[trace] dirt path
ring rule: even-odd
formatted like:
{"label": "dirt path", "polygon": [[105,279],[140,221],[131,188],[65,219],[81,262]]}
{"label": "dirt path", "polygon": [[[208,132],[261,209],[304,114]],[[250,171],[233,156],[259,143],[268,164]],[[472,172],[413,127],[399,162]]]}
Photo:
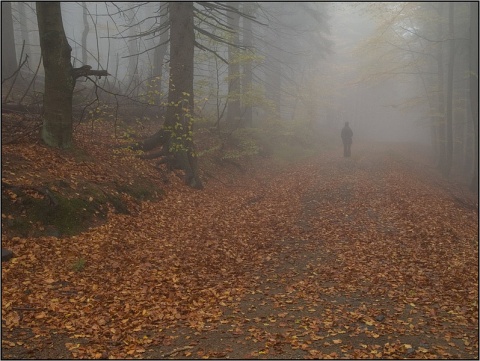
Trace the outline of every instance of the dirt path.
{"label": "dirt path", "polygon": [[[256,277],[247,295],[233,307],[226,307],[222,310],[225,320],[197,338],[193,335],[189,335],[193,342],[185,342],[185,336],[176,337],[172,350],[181,349],[185,345],[193,346],[186,354],[196,357],[261,358],[384,358],[430,358],[436,355],[445,358],[475,358],[478,351],[477,328],[475,322],[466,322],[465,318],[452,317],[461,306],[453,303],[441,304],[440,293],[437,300],[422,300],[422,295],[428,292],[441,292],[440,274],[436,274],[424,264],[431,261],[417,259],[418,244],[411,244],[412,250],[404,249],[406,241],[397,238],[415,224],[404,219],[405,213],[389,204],[404,186],[398,165],[390,167],[385,163],[394,161],[384,155],[378,156],[367,153],[352,159],[328,160],[312,168],[313,175],[301,196],[302,209],[297,223],[303,237],[278,240],[272,244],[271,258],[264,266],[263,272]],[[427,185],[408,178],[417,188],[409,190],[434,194]],[[323,232],[325,220],[334,225],[333,234]],[[428,273],[428,279],[415,279],[415,274]],[[163,355],[154,351],[143,356],[155,358]],[[180,330],[179,335],[189,334],[187,330]],[[414,209],[408,218],[415,220]],[[183,357],[185,352],[178,352],[175,357]],[[422,228],[419,224],[412,233]]]}
{"label": "dirt path", "polygon": [[[157,234],[159,227],[177,215],[160,204],[146,204],[143,212],[156,213],[156,219],[137,219],[140,228],[129,233],[136,241],[118,247],[121,252],[128,248],[129,256],[112,256],[105,267],[66,278],[49,270],[53,282],[68,282],[64,288],[87,298],[99,297],[95,306],[75,308],[81,315],[65,311],[71,330],[58,327],[61,317],[48,313],[41,317],[17,310],[24,318],[14,327],[4,327],[2,353],[3,358],[133,357],[138,358],[417,358],[478,358],[478,213],[464,207],[442,188],[428,183],[425,175],[414,172],[400,156],[369,150],[358,150],[350,160],[328,154],[284,172],[269,173],[268,181],[258,171],[257,181],[247,188],[214,186],[201,193],[188,193],[196,206],[188,219],[197,225],[192,232],[184,225],[165,225],[166,236]],[[95,315],[106,315],[96,340],[84,322]],[[89,284],[103,275],[105,286],[116,290],[116,297]],[[107,227],[98,234],[114,239],[130,227],[126,224],[115,231]],[[99,244],[103,254],[112,254],[112,241]],[[128,304],[127,321],[115,320],[115,312],[124,312]],[[189,191],[183,191],[169,198],[181,202]],[[146,222],[157,224],[157,231],[149,233]],[[41,298],[58,297],[53,288]],[[151,243],[155,237],[167,240],[160,245]],[[16,285],[25,294],[29,285]],[[162,285],[157,287],[145,286],[152,281]],[[129,267],[125,277],[120,270]],[[14,294],[7,293],[7,303]],[[24,327],[28,320],[34,327]],[[8,287],[14,287],[6,276]],[[16,271],[7,269],[7,276]],[[45,328],[39,333],[35,326]]]}

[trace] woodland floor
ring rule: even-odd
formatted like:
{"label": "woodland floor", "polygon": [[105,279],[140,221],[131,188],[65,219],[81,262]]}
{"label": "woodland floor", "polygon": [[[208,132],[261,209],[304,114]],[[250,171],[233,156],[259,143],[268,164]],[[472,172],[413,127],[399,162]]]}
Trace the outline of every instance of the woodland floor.
{"label": "woodland floor", "polygon": [[[273,166],[266,160],[251,163],[244,173],[220,174],[207,180],[203,191],[188,189],[174,176],[164,185],[165,195],[159,200],[141,202],[132,214],[109,212],[108,221],[75,236],[55,237],[3,237],[2,246],[14,251],[16,257],[2,264],[2,358],[146,358],[284,358],[345,358],[478,359],[478,203],[459,185],[443,181],[423,164],[413,161],[407,153],[379,146],[353,147],[353,157],[343,159],[340,148],[289,166]],[[51,165],[51,174],[61,177],[69,162],[62,161]],[[1,173],[5,181],[20,181],[19,172],[6,166],[3,171],[14,173],[17,178]],[[25,158],[30,154],[42,156],[41,145],[19,154]],[[88,165],[100,183],[102,172],[95,163]]]}

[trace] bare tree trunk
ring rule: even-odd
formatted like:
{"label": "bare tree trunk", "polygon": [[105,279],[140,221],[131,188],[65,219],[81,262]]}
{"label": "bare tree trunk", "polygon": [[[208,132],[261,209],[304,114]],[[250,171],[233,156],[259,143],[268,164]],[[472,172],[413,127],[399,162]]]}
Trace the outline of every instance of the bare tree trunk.
{"label": "bare tree trunk", "polygon": [[454,3],[450,1],[449,6],[449,46],[449,60],[447,78],[447,88],[446,111],[446,152],[445,165],[443,171],[444,176],[448,176],[450,172],[452,164],[453,152],[453,83],[454,61],[454,29],[453,31],[454,22],[453,18],[454,12]]}
{"label": "bare tree trunk", "polygon": [[[439,151],[438,168],[444,175],[446,160],[446,146],[445,123],[445,107],[444,84],[444,72],[443,49],[443,43],[441,40],[438,45],[437,56],[437,80],[438,92],[437,90],[438,97],[437,106],[438,120],[437,122]],[[443,12],[444,4],[439,2],[439,9],[440,17],[438,25],[438,36],[441,38],[443,34],[441,20],[443,18],[444,10]]]}
{"label": "bare tree trunk", "polygon": [[168,100],[168,104],[166,115],[165,127],[169,133],[169,140],[164,147],[168,147],[169,151],[174,153],[175,158],[179,165],[185,172],[185,182],[190,186],[199,189],[203,187],[198,175],[197,159],[194,153],[194,146],[192,136],[194,101],[193,89],[194,69],[194,46],[195,42],[193,2],[169,2],[170,20],[170,76]]}
{"label": "bare tree trunk", "polygon": [[472,179],[470,185],[470,189],[478,193],[478,170],[479,133],[478,135],[479,129],[478,125],[479,121],[479,113],[478,109],[479,103],[479,99],[478,86],[479,88],[478,71],[479,64],[478,61],[478,31],[479,27],[478,22],[478,2],[470,2],[470,60],[469,64],[470,68],[470,87],[470,102],[474,132],[474,170]]}
{"label": "bare tree trunk", "polygon": [[[167,53],[168,48],[167,44],[169,33],[165,28],[161,33],[159,39],[159,45],[155,48],[154,53],[154,61],[152,75],[154,78],[154,82],[155,88],[161,95],[162,91],[162,76],[164,60]],[[160,14],[160,18],[162,22],[168,22],[168,13],[164,14]],[[158,106],[161,100],[160,96],[155,96],[155,102]],[[159,4],[162,6],[162,3]]]}
{"label": "bare tree trunk", "polygon": [[[277,51],[274,47],[269,47],[267,51],[266,67],[265,72],[266,90],[268,98],[273,101],[275,114],[276,117],[280,118],[281,90],[282,83],[281,78],[281,64],[279,64],[277,56],[276,55]],[[277,41],[273,41],[274,45],[276,46]]]}
{"label": "bare tree trunk", "polygon": [[469,83],[470,79],[468,79],[467,85],[465,89],[465,109],[464,109],[466,121],[463,128],[464,133],[463,137],[464,141],[463,154],[463,161],[464,159],[463,170],[464,174],[466,174],[468,179],[470,177],[473,164],[473,130],[472,123],[468,123],[472,118],[472,111],[470,103],[470,98]]}
{"label": "bare tree trunk", "polygon": [[64,30],[62,19],[60,2],[37,2],[36,4],[40,43],[45,73],[44,112],[43,117],[42,138],[47,145],[60,148],[69,148],[72,143],[72,101],[74,85],[74,79],[72,75],[71,54],[72,49],[68,43]]}
{"label": "bare tree trunk", "polygon": [[25,12],[25,6],[24,2],[17,2],[18,6],[19,18],[21,32],[22,40],[25,41],[25,54],[26,54],[32,59],[31,57],[31,53],[29,35],[28,28],[27,24],[28,24]]}
{"label": "bare tree trunk", "polygon": [[[228,21],[227,22],[233,32],[231,42],[236,46],[229,46],[228,49],[228,96],[227,119],[228,124],[232,129],[238,127],[241,115],[240,102],[240,95],[241,91],[240,86],[240,68],[237,57],[239,41],[239,28],[240,14],[233,12],[227,12]],[[229,5],[233,7],[238,11],[239,6],[239,2],[230,2]]]}
{"label": "bare tree trunk", "polygon": [[439,159],[439,144],[438,139],[439,141],[438,133],[437,118],[434,114],[436,109],[435,108],[436,105],[434,97],[429,94],[427,82],[422,74],[421,77],[422,82],[428,102],[429,108],[429,112],[433,115],[430,115],[430,126],[431,142],[433,150],[433,159]]}
{"label": "bare tree trunk", "polygon": [[82,34],[82,65],[86,65],[88,63],[87,46],[87,39],[89,31],[88,14],[87,4],[86,2],[82,2],[83,12],[83,22],[84,28]]}
{"label": "bare tree trunk", "polygon": [[203,186],[198,175],[198,166],[192,136],[194,102],[193,88],[194,68],[194,48],[195,42],[193,2],[169,2],[170,41],[170,73],[168,103],[164,126],[154,135],[135,148],[148,151],[162,145],[162,151],[158,154],[166,156],[171,167],[182,169],[185,173],[185,183],[194,188],[201,189]]}
{"label": "bare tree trunk", "polygon": [[133,10],[128,10],[129,24],[129,29],[128,34],[129,38],[127,39],[128,55],[129,53],[127,72],[128,76],[127,78],[129,83],[127,91],[131,89],[131,88],[136,89],[137,95],[138,97],[138,91],[139,79],[138,68],[139,56],[134,54],[138,53],[138,39],[134,38],[136,34],[136,27],[132,25],[135,23],[135,15]]}
{"label": "bare tree trunk", "polygon": [[[248,100],[246,105],[243,117],[243,125],[247,127],[251,127],[253,123],[253,110],[251,100],[252,85],[253,81],[253,76],[252,61],[248,60],[247,61],[244,66],[244,75],[242,87],[243,89],[243,93],[247,95]],[[243,18],[243,44],[247,49],[247,51],[252,51],[253,44],[252,21],[244,16]],[[255,8],[255,4],[243,3],[243,12],[249,15],[253,15]]]}
{"label": "bare tree trunk", "polygon": [[2,37],[1,35],[2,43],[2,81],[7,78],[11,76],[17,69],[18,65],[16,57],[14,34],[13,21],[11,5],[12,2],[6,1],[1,3],[2,12],[1,19],[2,17],[2,22],[1,26],[2,30]]}

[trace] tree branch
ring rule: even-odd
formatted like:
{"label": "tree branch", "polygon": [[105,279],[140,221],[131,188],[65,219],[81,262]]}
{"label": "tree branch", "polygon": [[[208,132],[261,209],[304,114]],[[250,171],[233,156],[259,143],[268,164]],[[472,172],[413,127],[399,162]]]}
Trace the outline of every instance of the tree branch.
{"label": "tree branch", "polygon": [[92,75],[96,76],[100,78],[103,76],[107,76],[112,75],[107,72],[107,70],[92,70],[92,67],[89,65],[85,65],[79,68],[74,68],[72,71],[72,75],[75,80],[80,77],[84,76],[85,77]]}

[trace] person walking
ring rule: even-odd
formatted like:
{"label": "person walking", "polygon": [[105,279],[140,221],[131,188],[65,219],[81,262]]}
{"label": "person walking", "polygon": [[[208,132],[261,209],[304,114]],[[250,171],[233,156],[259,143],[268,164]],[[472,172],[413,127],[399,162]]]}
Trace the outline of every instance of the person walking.
{"label": "person walking", "polygon": [[341,135],[342,140],[344,147],[344,157],[350,157],[351,155],[351,148],[353,133],[352,129],[349,126],[349,122],[345,122],[345,126],[342,128]]}

